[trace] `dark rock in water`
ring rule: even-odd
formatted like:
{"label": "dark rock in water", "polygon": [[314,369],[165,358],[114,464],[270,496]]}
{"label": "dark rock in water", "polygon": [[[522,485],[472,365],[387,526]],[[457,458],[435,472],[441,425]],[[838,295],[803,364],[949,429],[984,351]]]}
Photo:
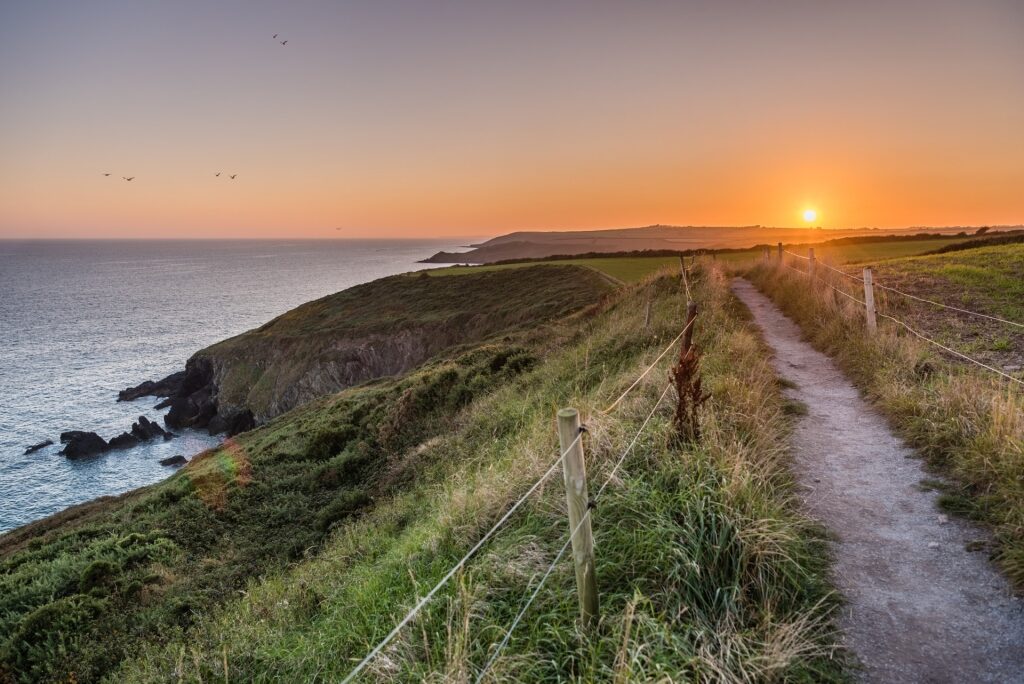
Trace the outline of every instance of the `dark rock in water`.
{"label": "dark rock in water", "polygon": [[50,439],[40,442],[29,447],[25,450],[24,455],[31,454],[55,443]]}
{"label": "dark rock in water", "polygon": [[108,445],[110,449],[124,449],[133,447],[141,443],[141,440],[133,434],[125,432],[110,439]]}
{"label": "dark rock in water", "polygon": [[61,433],[59,439],[61,444],[66,444],[73,441],[81,439],[89,435],[94,435],[97,433],[73,430],[71,431],[66,431]]}
{"label": "dark rock in water", "polygon": [[60,453],[72,458],[98,454],[114,449],[126,449],[157,438],[161,438],[165,441],[172,439],[174,435],[163,429],[159,424],[148,419],[144,416],[139,416],[138,421],[133,424],[130,432],[124,432],[114,437],[108,443],[94,432],[70,431],[62,433],[60,438],[62,443],[67,445]]}
{"label": "dark rock in water", "polygon": [[255,420],[251,411],[246,409],[233,411],[226,414],[217,414],[208,422],[208,431],[211,436],[223,432],[227,433],[229,437],[245,431],[252,430],[255,426]]}
{"label": "dark rock in water", "polygon": [[161,410],[170,406],[173,400],[173,399],[169,398],[165,398],[156,404],[154,407],[155,410]]}
{"label": "dark rock in water", "polygon": [[172,466],[183,465],[188,462],[186,458],[182,455],[176,455],[166,458],[160,460],[159,463],[164,466]]}
{"label": "dark rock in water", "polygon": [[130,401],[145,396],[167,397],[178,394],[186,375],[186,371],[178,371],[159,381],[146,381],[137,386],[124,389],[118,393],[118,401]]}
{"label": "dark rock in water", "polygon": [[166,442],[172,436],[167,432],[158,424],[148,419],[144,416],[139,416],[138,422],[133,424],[131,430],[131,434],[141,441],[147,441],[159,437],[163,438]]}
{"label": "dark rock in water", "polygon": [[74,431],[69,431],[61,434],[60,439],[61,443],[66,445],[60,453],[72,459],[96,455],[104,452],[109,449],[108,443],[94,432]]}

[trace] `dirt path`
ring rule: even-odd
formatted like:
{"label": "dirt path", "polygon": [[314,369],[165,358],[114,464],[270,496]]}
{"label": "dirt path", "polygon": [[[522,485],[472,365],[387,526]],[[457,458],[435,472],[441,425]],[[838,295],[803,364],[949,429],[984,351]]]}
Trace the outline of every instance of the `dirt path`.
{"label": "dirt path", "polygon": [[918,461],[831,360],[802,340],[800,329],[750,283],[738,278],[732,291],[748,306],[775,355],[774,363],[780,375],[796,384],[786,395],[807,405],[809,413],[798,422],[793,435],[795,466],[807,509],[829,529],[834,538],[834,581],[846,600],[840,620],[844,643],[862,662],[866,682],[1024,682],[1024,602],[1012,596],[1007,582],[988,561],[984,552],[967,552],[964,545],[985,535],[964,521],[942,515],[935,505],[936,493],[920,491],[919,482],[928,476]]}

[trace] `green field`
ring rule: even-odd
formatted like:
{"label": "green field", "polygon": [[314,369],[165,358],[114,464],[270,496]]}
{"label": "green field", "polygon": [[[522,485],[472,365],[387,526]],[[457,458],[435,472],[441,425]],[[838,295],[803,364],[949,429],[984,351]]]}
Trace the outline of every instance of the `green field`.
{"label": "green field", "polygon": [[926,252],[964,241],[964,237],[952,237],[929,240],[913,240],[828,246],[802,245],[798,247],[788,247],[790,251],[803,255],[807,255],[807,247],[815,247],[816,258],[826,259],[838,263],[854,263],[880,259],[885,259],[920,255]]}
{"label": "green field", "polygon": [[[567,259],[473,266],[452,266],[425,271],[430,275],[437,276],[462,275],[484,271],[513,269],[540,263],[578,265],[595,269],[623,283],[638,282],[650,274],[667,267],[677,267],[679,261],[677,256],[626,256],[618,257]],[[896,240],[883,242],[840,245],[784,245],[785,250],[805,256],[810,246],[815,248],[816,258],[840,264],[919,255],[954,243],[963,242],[965,238],[961,236],[919,240]],[[761,250],[749,250],[738,252],[723,252],[707,257],[727,265],[740,267],[752,265],[761,258]],[[687,257],[688,264],[693,257]]]}
{"label": "green field", "polygon": [[876,266],[879,282],[889,283],[915,295],[934,299],[940,295],[946,295],[944,303],[1018,321],[1024,321],[1024,243],[980,248],[935,255],[898,259],[881,263]]}

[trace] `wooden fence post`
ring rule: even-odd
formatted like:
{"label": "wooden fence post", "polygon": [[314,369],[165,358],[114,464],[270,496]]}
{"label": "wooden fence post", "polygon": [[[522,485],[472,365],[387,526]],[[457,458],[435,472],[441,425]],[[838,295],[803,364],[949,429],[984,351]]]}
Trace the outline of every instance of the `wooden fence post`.
{"label": "wooden fence post", "polygon": [[809,265],[809,273],[813,278],[815,271],[815,265],[816,267],[814,249],[809,247],[808,251]]}
{"label": "wooden fence post", "polygon": [[568,513],[570,535],[575,530],[575,534],[571,538],[581,618],[584,629],[589,629],[596,625],[599,612],[599,603],[596,579],[596,571],[591,520],[587,513],[589,509],[589,499],[582,443],[582,439],[576,440],[580,433],[579,413],[576,409],[567,408],[557,411],[560,447],[563,454],[563,471]]}
{"label": "wooden fence post", "polygon": [[651,300],[648,298],[646,302],[645,308],[644,323],[644,327],[645,331],[649,326],[650,322],[651,310]]}
{"label": "wooden fence post", "polygon": [[681,353],[681,359],[691,348],[694,324],[692,323],[697,314],[697,302],[689,301],[687,302],[686,325],[688,326],[684,332]]}
{"label": "wooden fence post", "polygon": [[783,258],[783,243],[779,241],[777,248],[777,249],[778,260],[781,265]]}
{"label": "wooden fence post", "polygon": [[863,278],[867,327],[869,334],[874,335],[877,329],[877,324],[875,306],[873,291],[873,282],[872,273],[870,268],[863,268]]}

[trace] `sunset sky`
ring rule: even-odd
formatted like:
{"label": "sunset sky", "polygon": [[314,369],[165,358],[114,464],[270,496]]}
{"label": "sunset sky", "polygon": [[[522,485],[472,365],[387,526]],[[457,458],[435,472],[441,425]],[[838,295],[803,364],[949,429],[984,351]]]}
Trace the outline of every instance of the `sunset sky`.
{"label": "sunset sky", "polygon": [[268,2],[27,0],[0,3],[0,237],[329,237],[486,236],[519,229],[622,227],[656,223],[690,225],[802,225],[804,210],[817,209],[816,223],[828,227],[1015,224],[1024,222],[1024,2],[975,0],[823,2],[479,2]]}

